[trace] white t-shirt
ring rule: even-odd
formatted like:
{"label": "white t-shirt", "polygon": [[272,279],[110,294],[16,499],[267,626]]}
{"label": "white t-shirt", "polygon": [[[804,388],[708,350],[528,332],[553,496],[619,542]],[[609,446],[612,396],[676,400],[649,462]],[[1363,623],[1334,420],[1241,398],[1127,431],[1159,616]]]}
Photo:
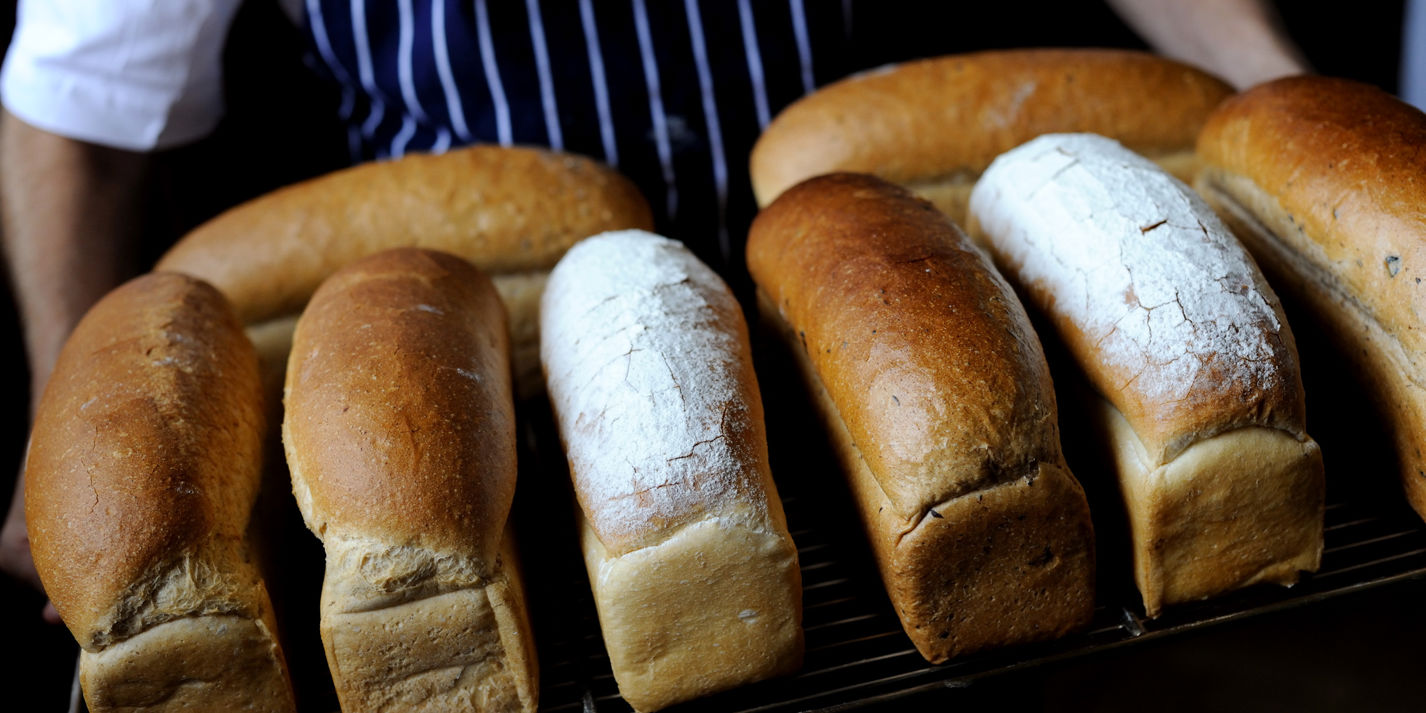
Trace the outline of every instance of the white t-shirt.
{"label": "white t-shirt", "polygon": [[[241,0],[20,0],[17,9],[17,28],[0,75],[0,100],[10,112],[33,126],[68,137],[129,150],[161,149],[196,140],[211,132],[223,113],[222,54],[229,26]],[[282,0],[289,14],[300,13],[300,0]]]}

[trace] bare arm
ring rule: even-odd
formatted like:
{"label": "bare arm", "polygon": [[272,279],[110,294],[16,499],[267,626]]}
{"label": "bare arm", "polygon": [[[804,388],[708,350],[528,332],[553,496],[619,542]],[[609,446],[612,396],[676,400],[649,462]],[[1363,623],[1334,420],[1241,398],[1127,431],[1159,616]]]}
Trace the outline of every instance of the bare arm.
{"label": "bare arm", "polygon": [[[24,332],[24,342],[31,370],[31,415],[63,342],[88,307],[134,272],[133,248],[148,155],[111,149],[64,138],[29,125],[5,111],[0,122],[0,207],[3,211],[4,249]],[[0,570],[39,585],[25,535],[22,473],[0,535]]]}
{"label": "bare arm", "polygon": [[1298,48],[1285,34],[1275,11],[1267,0],[1107,0],[1110,4],[1131,27],[1161,53],[1200,67],[1220,76],[1239,89],[1278,77],[1304,73],[1310,69]]}

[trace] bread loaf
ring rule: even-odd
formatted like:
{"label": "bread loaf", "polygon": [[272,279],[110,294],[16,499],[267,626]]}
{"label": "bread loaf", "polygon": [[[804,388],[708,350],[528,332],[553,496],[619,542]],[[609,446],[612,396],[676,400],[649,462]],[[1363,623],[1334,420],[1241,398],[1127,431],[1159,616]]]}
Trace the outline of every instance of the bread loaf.
{"label": "bread loaf", "polygon": [[1301,571],[1315,571],[1321,558],[1324,490],[1320,449],[1305,431],[1305,408],[1295,343],[1276,297],[1242,246],[1190,188],[1113,140],[1090,134],[1044,135],[997,158],[972,192],[970,227],[1031,304],[1042,311],[1104,402],[1095,410],[1115,455],[1116,474],[1129,516],[1136,579],[1149,617],[1157,615],[1164,605],[1200,599],[1258,582],[1295,583]]}
{"label": "bread loaf", "polygon": [[717,275],[676,242],[640,230],[602,234],[576,245],[553,271],[542,304],[542,359],[579,506],[584,555],[610,661],[622,695],[638,711],[646,711],[796,669],[802,657],[801,592],[797,555],[769,469],[762,408],[743,317],[735,299]]}
{"label": "bread loaf", "polygon": [[835,174],[809,180],[784,193],[755,219],[748,243],[748,261],[765,318],[773,321],[799,359],[860,512],[890,598],[912,643],[933,663],[979,649],[1055,637],[1087,624],[1094,608],[1094,535],[1084,494],[1065,464],[1059,440],[1054,393],[1041,347],[1015,294],[962,233],[931,205],[882,180],[866,175]]}
{"label": "bread loaf", "polygon": [[462,259],[434,251],[399,249],[367,257],[337,272],[318,290],[297,325],[287,379],[283,435],[297,503],[309,528],[322,539],[328,556],[321,603],[321,634],[343,711],[533,711],[537,705],[536,662],[507,520],[516,480],[515,434],[505,314],[489,279]]}
{"label": "bread loaf", "polygon": [[1384,416],[1396,443],[1407,500],[1426,517],[1426,348],[1422,316],[1426,311],[1426,213],[1426,114],[1375,88],[1342,79],[1299,77],[1268,82],[1231,99],[1209,118],[1197,147],[1205,167],[1196,186],[1254,254],[1277,286],[1312,311],[1307,317],[1324,324],[1350,358]]}
{"label": "bread loaf", "polygon": [[609,168],[580,156],[530,148],[472,146],[437,156],[413,155],[394,161],[361,165],[276,191],[227,211],[187,235],[159,261],[159,267],[206,279],[230,298],[245,323],[251,325],[296,314],[326,277],[350,262],[386,249],[407,246],[447,251],[474,263],[491,276],[510,313],[517,377],[522,393],[538,392],[537,307],[544,280],[552,266],[575,241],[604,230],[653,227],[649,209],[634,185]]}
{"label": "bread loaf", "polygon": [[246,536],[262,468],[263,409],[256,357],[229,305],[213,287],[179,274],[153,273],[124,284],[97,303],[76,328],[63,349],[39,405],[28,459],[26,507],[32,553],[47,593],[82,648],[80,677],[86,701],[91,711],[293,711],[294,703],[269,597]]}
{"label": "bread loaf", "polygon": [[765,206],[785,190],[806,178],[836,171],[867,172],[912,189],[962,225],[969,193],[978,175],[996,156],[1042,133],[1088,131],[1115,137],[1189,181],[1196,167],[1193,148],[1197,133],[1208,113],[1233,91],[1226,83],[1189,66],[1145,53],[1116,50],[1042,49],[984,52],[922,60],[866,72],[829,85],[789,106],[771,123],[754,148],[751,159],[752,179],[759,205]]}

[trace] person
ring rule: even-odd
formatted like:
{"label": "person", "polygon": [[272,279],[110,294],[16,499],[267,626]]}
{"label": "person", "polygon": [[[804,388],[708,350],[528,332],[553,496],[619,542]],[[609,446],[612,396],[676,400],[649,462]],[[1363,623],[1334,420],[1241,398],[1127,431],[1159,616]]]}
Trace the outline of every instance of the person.
{"label": "person", "polygon": [[[313,69],[339,88],[341,116],[352,161],[379,160],[477,142],[542,145],[592,156],[629,175],[649,199],[660,231],[684,240],[701,258],[728,274],[741,264],[741,239],[756,209],[746,175],[746,157],[755,139],[780,108],[827,82],[938,43],[935,54],[985,48],[983,27],[1003,27],[1014,45],[1047,44],[1022,17],[991,22],[972,17],[919,18],[924,9],[891,1],[621,0],[430,1],[279,0],[289,17],[305,29]],[[93,301],[140,269],[134,253],[138,208],[154,153],[197,140],[213,129],[223,112],[221,45],[240,0],[178,0],[156,3],[20,0],[16,32],[0,77],[4,249],[23,325],[33,405],[69,332]],[[1264,0],[1110,0],[1109,6],[1157,50],[1223,76],[1238,88],[1307,68]],[[22,475],[0,535],[0,569],[39,585],[25,539]],[[1097,4],[1055,3],[1034,12],[1101,12]]]}

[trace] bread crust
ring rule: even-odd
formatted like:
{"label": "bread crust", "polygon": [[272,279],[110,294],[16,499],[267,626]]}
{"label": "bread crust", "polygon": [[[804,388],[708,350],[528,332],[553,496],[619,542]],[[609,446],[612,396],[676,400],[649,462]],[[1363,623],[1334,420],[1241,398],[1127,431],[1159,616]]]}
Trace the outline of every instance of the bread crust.
{"label": "bread crust", "polygon": [[271,614],[267,612],[259,619],[228,615],[197,616],[168,621],[98,652],[81,654],[80,679],[90,711],[141,711],[157,713],[199,710],[275,713],[295,711],[281,651],[277,646]]}
{"label": "bread crust", "polygon": [[[173,696],[199,703],[228,700],[249,682],[227,677],[189,686],[196,673],[233,657],[250,661],[255,685],[273,693],[264,710],[292,710],[292,693],[272,622],[271,604],[245,537],[260,481],[264,419],[256,355],[224,298],[209,285],[182,275],[156,272],[125,283],[96,304],[77,326],[58,359],[38,411],[28,461],[26,503],[32,553],[48,594],[83,650],[85,696],[94,710],[168,710]],[[152,648],[165,645],[165,633],[217,619],[233,622],[231,638],[189,639],[186,657],[166,657]],[[152,662],[138,666],[104,664],[126,658]]]}
{"label": "bread crust", "polygon": [[801,587],[797,556],[769,468],[763,413],[746,327],[736,299],[715,273],[676,242],[639,230],[599,235],[573,248],[552,274],[543,302],[542,359],[581,514],[581,541],[612,669],[623,697],[638,711],[648,711],[797,669],[802,656]]}
{"label": "bread crust", "polygon": [[[936,662],[976,649],[1053,637],[1088,623],[1093,607],[1094,545],[1087,504],[1060,451],[1053,390],[1043,354],[1018,299],[985,259],[943,215],[901,189],[869,175],[835,174],[808,180],[784,194],[755,220],[748,247],[749,267],[761,293],[764,318],[774,320],[802,361],[804,374],[833,438],[888,590],[909,636],[926,659]],[[1048,550],[1053,567],[1032,572],[1035,560]],[[1024,590],[1026,580],[1044,585]]]}
{"label": "bread crust", "polygon": [[1032,305],[1042,312],[1106,405],[1091,410],[1114,454],[1115,473],[1129,514],[1136,576],[1148,616],[1156,616],[1164,605],[1200,599],[1260,581],[1291,584],[1321,562],[1324,485],[1320,450],[1305,431],[1305,403],[1295,343],[1278,300],[1244,249],[1196,194],[1149,162],[1103,136],[1044,135],[998,158],[982,177],[971,200],[971,228]]}
{"label": "bread crust", "polygon": [[[766,206],[783,191],[808,177],[836,171],[866,172],[910,188],[961,224],[972,183],[995,156],[1043,133],[1082,131],[1107,135],[1158,161],[1185,180],[1192,180],[1194,139],[1211,109],[1233,92],[1227,84],[1195,68],[1146,53],[1120,50],[1036,49],[982,52],[915,61],[858,74],[828,86],[792,104],[774,119],[753,149],[750,166],[758,204]],[[1145,98],[1152,98],[1153,111],[1143,110]]]}
{"label": "bread crust", "polygon": [[447,254],[407,247],[380,253],[347,266],[321,286],[298,323],[287,373],[284,438],[297,501],[309,528],[322,539],[328,555],[322,602],[321,632],[343,710],[421,711],[473,705],[479,710],[533,710],[536,704],[535,665],[522,597],[507,524],[516,478],[515,434],[507,332],[503,308],[489,279],[463,259]]}
{"label": "bread crust", "polygon": [[1004,155],[985,173],[972,198],[969,229],[986,246],[998,266],[1048,318],[1093,385],[1129,420],[1156,465],[1172,460],[1188,444],[1220,432],[1257,424],[1305,436],[1305,405],[1295,343],[1279,301],[1247,253],[1192,190],[1112,140],[1085,134],[1044,135]]}
{"label": "bread crust", "polygon": [[522,394],[539,393],[537,350],[538,286],[562,254],[579,239],[610,229],[653,227],[650,210],[635,186],[614,170],[585,157],[535,148],[472,146],[437,155],[412,155],[393,161],[360,165],[277,190],[231,209],[190,232],[159,261],[159,269],[177,271],[207,280],[229,297],[246,325],[298,314],[322,281],[346,264],[383,250],[399,247],[423,247],[463,257],[491,275],[507,305],[516,348],[517,382]]}
{"label": "bread crust", "polygon": [[439,155],[411,155],[395,161],[363,164],[277,190],[229,210],[189,233],[160,260],[159,267],[206,279],[231,299],[244,323],[253,323],[300,311],[320,283],[343,266],[368,255],[396,247],[419,247],[456,254],[492,275],[550,269],[572,243],[602,230],[651,226],[651,213],[637,189],[617,172],[584,157],[540,149],[475,145]]}
{"label": "bread crust", "polygon": [[1148,617],[1157,616],[1165,606],[1199,600],[1261,582],[1293,585],[1303,572],[1317,570],[1323,549],[1322,520],[1324,489],[1321,452],[1315,440],[1302,440],[1278,429],[1249,425],[1195,441],[1171,461],[1158,464],[1123,415],[1105,400],[1095,409],[1101,430],[1107,435],[1129,518],[1135,575]]}
{"label": "bread crust", "polygon": [[455,256],[417,249],[397,249],[351,265],[328,280],[300,320],[287,375],[285,435],[294,481],[304,495],[298,499],[311,529],[321,537],[375,537],[426,548],[456,551],[485,562],[495,561],[515,489],[514,416],[509,390],[509,344],[504,313],[488,278]]}
{"label": "bread crust", "polygon": [[1426,518],[1426,399],[1421,394],[1426,381],[1425,340],[1419,315],[1426,311],[1426,240],[1426,219],[1418,209],[1426,200],[1426,115],[1377,89],[1347,80],[1302,76],[1265,83],[1226,102],[1209,118],[1197,148],[1206,168],[1196,184],[1199,191],[1237,233],[1278,286],[1309,307],[1353,360],[1392,429],[1401,462],[1401,478],[1410,504]]}
{"label": "bread crust", "polygon": [[1042,462],[1011,480],[952,497],[935,505],[909,530],[880,485],[795,336],[764,297],[761,312],[795,357],[807,391],[812,397],[862,515],[881,576],[909,636],[927,659],[937,664],[961,654],[1011,643],[1056,638],[1081,627],[1092,613],[1094,560],[1093,531],[1079,484],[1063,464]]}
{"label": "bread crust", "polygon": [[587,520],[581,517],[581,542],[610,663],[622,696],[638,712],[656,711],[673,704],[797,670],[802,663],[801,580],[795,549],[785,532],[741,527],[713,518],[690,523],[652,546],[615,556],[607,550]]}

